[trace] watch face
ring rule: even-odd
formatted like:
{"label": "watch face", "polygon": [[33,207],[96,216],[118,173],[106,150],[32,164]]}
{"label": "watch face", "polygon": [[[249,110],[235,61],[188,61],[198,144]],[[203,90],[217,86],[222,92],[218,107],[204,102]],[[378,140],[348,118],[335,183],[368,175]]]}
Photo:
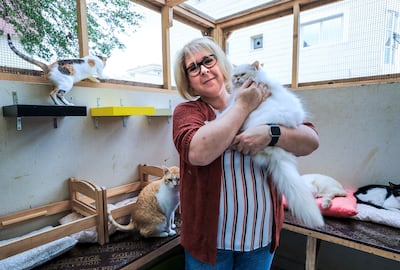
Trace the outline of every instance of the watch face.
{"label": "watch face", "polygon": [[272,136],[279,136],[281,134],[280,131],[280,127],[278,126],[271,126],[270,128],[270,132]]}

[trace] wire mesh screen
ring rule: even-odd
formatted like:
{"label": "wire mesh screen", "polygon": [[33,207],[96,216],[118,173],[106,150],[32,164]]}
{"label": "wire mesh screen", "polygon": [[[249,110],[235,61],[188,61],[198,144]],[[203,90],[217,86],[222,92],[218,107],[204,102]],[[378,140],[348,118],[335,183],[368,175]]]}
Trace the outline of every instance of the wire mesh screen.
{"label": "wire mesh screen", "polygon": [[42,62],[49,64],[61,59],[69,59],[81,57],[80,51],[84,51],[80,47],[78,35],[79,24],[78,19],[78,10],[81,10],[83,20],[87,23],[87,27],[82,28],[82,36],[87,37],[89,54],[109,57],[113,54],[120,57],[120,63],[128,63],[127,59],[130,55],[122,53],[133,41],[138,42],[130,36],[139,30],[144,17],[142,9],[129,0],[116,0],[106,1],[90,0],[82,1],[86,6],[80,6],[80,1],[73,0],[59,1],[48,0],[36,1],[19,1],[3,0],[0,6],[0,71],[17,73],[22,72],[29,73],[33,70],[40,71],[40,69],[17,56],[9,47],[7,43],[7,34],[11,35],[12,41],[16,48],[24,54]]}
{"label": "wire mesh screen", "polygon": [[[398,78],[400,71],[400,0],[343,0],[324,6],[300,12],[298,64],[298,83],[303,84],[325,81],[347,80],[354,81],[380,76],[387,78]],[[148,10],[128,0],[109,1],[87,0],[87,12],[89,45],[90,53],[110,56],[105,71],[110,78],[162,84],[162,54],[161,41],[154,38],[161,36],[161,17],[159,13]],[[16,1],[4,0],[0,10],[0,71],[12,72],[21,69],[39,72],[38,68],[17,57],[8,47],[6,34],[10,33],[16,47],[28,55],[47,63],[60,59],[78,57],[79,51],[77,28],[76,0],[58,1],[47,0],[39,1]],[[227,46],[229,57],[233,63],[260,60],[275,77],[284,84],[290,84],[292,79],[293,33],[293,16],[290,15],[234,31],[229,38]]]}

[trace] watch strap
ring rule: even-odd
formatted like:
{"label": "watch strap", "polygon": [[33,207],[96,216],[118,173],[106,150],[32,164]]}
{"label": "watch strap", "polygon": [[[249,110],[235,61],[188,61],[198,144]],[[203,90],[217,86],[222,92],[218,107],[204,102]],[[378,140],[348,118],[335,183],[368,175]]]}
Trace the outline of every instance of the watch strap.
{"label": "watch strap", "polygon": [[270,126],[270,132],[271,140],[268,146],[274,146],[278,142],[281,132],[280,134],[280,129],[279,125],[271,123],[270,123],[266,125]]}

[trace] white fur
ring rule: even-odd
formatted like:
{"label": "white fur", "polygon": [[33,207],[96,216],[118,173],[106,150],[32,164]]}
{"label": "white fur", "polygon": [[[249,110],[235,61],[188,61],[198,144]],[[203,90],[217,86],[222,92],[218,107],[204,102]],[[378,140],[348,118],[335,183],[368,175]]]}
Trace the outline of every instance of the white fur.
{"label": "white fur", "polygon": [[393,210],[399,212],[400,212],[400,197],[397,197],[392,194],[388,197],[388,192],[385,186],[378,186],[377,187],[373,187],[369,189],[366,193],[356,192],[355,195],[359,201],[367,202],[378,207],[382,207],[388,210]]}
{"label": "white fur", "polygon": [[[324,225],[323,218],[312,193],[308,186],[303,181],[297,169],[296,157],[292,154],[279,147],[267,147],[253,158],[256,163],[267,167],[277,188],[280,193],[284,194],[288,203],[288,207],[292,214],[307,226],[312,227],[320,227]],[[249,115],[242,128],[244,130],[251,127],[273,123],[289,127],[296,127],[304,122],[306,114],[300,99],[293,93],[278,83],[268,78],[264,70],[259,69],[253,71],[251,75],[256,82],[266,83],[273,94],[263,102],[253,111]],[[235,67],[234,74],[241,74],[255,67],[252,65],[242,65]],[[233,88],[232,100],[234,100],[236,93],[240,87],[236,85],[243,83],[234,78],[233,84],[237,86]]]}
{"label": "white fur", "polygon": [[[158,193],[156,196],[160,207],[165,214],[167,218],[167,226],[166,231],[169,236],[176,235],[176,231],[174,230],[176,227],[174,220],[175,212],[179,204],[179,187],[178,183],[171,182],[168,185],[164,184],[160,184],[160,188]],[[175,181],[177,180],[172,180]]]}
{"label": "white fur", "polygon": [[[58,69],[58,63],[53,64],[49,73],[48,78],[54,85],[54,89],[50,92],[50,96],[55,104],[62,105],[74,105],[65,99],[64,95],[68,93],[72,89],[74,84],[85,79],[88,79],[94,82],[101,82],[96,78],[105,79],[108,77],[103,74],[103,70],[105,65],[103,61],[99,57],[95,56],[87,56],[83,58],[84,63],[78,64],[80,63],[72,64],[74,71],[73,75],[68,75],[61,73]],[[93,66],[89,65],[87,61],[94,61],[95,65]]]}
{"label": "white fur", "polygon": [[321,208],[328,209],[331,205],[333,198],[338,197],[344,197],[348,195],[340,182],[329,176],[324,175],[320,174],[305,174],[301,176],[304,182],[309,185],[315,198],[322,198]]}

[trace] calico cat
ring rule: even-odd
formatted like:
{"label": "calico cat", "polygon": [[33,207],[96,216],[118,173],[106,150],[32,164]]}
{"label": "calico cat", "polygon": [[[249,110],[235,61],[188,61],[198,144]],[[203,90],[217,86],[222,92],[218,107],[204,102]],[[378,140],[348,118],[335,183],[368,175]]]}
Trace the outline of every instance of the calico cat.
{"label": "calico cat", "polygon": [[103,79],[107,79],[103,72],[107,58],[99,56],[87,56],[82,58],[58,60],[52,64],[48,65],[32,58],[32,57],[26,55],[21,52],[13,45],[10,34],[7,34],[9,46],[13,52],[23,59],[41,68],[44,73],[46,78],[49,79],[54,86],[54,88],[50,93],[51,98],[56,105],[74,105],[65,99],[64,95],[70,91],[75,83],[85,79],[88,79],[94,82],[100,82],[96,77]]}
{"label": "calico cat", "polygon": [[369,185],[361,187],[353,195],[357,198],[357,203],[361,203],[373,206],[380,209],[384,209],[398,211],[400,212],[400,184],[395,184],[389,181],[389,185]]}
{"label": "calico cat", "polygon": [[322,198],[321,207],[325,209],[329,208],[332,203],[332,199],[336,197],[346,197],[347,194],[341,183],[329,176],[320,174],[305,174],[301,176],[305,183],[308,183],[310,187],[315,198]]}
{"label": "calico cat", "polygon": [[[260,66],[259,62],[257,61],[252,64],[244,64],[233,67],[231,104],[241,85],[251,76],[255,82],[261,82],[267,85],[270,90],[272,95],[264,101],[254,110],[249,115],[242,126],[242,130],[252,127],[272,123],[282,125],[289,127],[296,127],[303,123],[306,115],[306,113],[300,100],[296,95],[277,82],[268,77],[266,73]],[[253,157],[254,162],[267,168],[279,192],[285,195],[289,209],[294,216],[303,222],[306,226],[313,227],[320,227],[324,225],[324,220],[309,187],[303,181],[297,169],[296,156],[279,147],[266,147],[266,148]]]}
{"label": "calico cat", "polygon": [[132,205],[131,214],[131,219],[129,224],[125,225],[118,224],[114,219],[110,213],[108,213],[108,218],[110,222],[120,230],[126,231],[131,230],[138,230],[141,235],[145,237],[164,237],[171,236],[176,234],[174,220],[175,211],[179,204],[179,184],[180,176],[178,167],[174,166],[168,168],[164,166],[164,175],[161,179],[152,182],[143,188],[139,194],[137,201]]}

